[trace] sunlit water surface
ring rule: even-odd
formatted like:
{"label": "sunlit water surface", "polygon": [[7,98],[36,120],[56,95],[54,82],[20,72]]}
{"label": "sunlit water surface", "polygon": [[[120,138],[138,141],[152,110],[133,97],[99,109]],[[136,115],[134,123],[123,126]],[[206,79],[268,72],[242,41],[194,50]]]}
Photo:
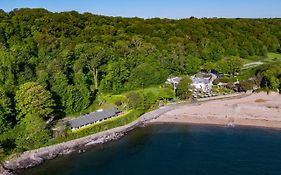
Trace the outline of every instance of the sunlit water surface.
{"label": "sunlit water surface", "polygon": [[19,174],[26,175],[148,175],[152,174],[169,175],[262,175],[281,175],[281,130],[240,127],[231,128],[220,126],[187,125],[169,124],[162,125],[155,125],[137,129],[131,132],[126,136],[119,140],[96,147],[86,153],[73,155],[59,158],[48,162],[38,167],[24,171]]}

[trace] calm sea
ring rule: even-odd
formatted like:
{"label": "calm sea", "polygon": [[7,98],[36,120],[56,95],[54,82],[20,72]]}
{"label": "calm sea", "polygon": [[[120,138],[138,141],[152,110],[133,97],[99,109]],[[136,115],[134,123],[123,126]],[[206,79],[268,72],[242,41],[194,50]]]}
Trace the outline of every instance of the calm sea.
{"label": "calm sea", "polygon": [[24,171],[20,175],[158,175],[256,175],[281,175],[281,131],[277,130],[254,128],[239,127],[231,128],[218,126],[184,125],[164,124],[144,127],[131,132],[120,140],[99,146],[85,153],[63,157],[48,162],[38,167]]}

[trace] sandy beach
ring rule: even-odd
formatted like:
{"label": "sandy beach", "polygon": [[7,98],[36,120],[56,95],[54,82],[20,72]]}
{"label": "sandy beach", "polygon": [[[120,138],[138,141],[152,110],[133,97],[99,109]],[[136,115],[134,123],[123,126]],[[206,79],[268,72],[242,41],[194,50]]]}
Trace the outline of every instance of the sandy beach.
{"label": "sandy beach", "polygon": [[181,106],[174,110],[168,112],[162,115],[158,118],[152,121],[152,123],[188,123],[205,124],[228,125],[233,126],[237,125],[256,126],[260,127],[281,128],[281,95],[277,93],[271,93],[268,95],[265,93],[256,93],[242,98],[226,99],[217,100],[204,102],[200,102],[196,104]]}

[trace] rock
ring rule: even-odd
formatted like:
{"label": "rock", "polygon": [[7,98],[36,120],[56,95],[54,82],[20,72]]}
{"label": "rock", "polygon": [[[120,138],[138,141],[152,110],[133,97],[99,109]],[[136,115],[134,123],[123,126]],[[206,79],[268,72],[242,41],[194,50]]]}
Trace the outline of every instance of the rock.
{"label": "rock", "polygon": [[70,149],[65,149],[67,150],[63,150],[63,152],[59,155],[66,155],[70,154],[74,152],[74,150]]}
{"label": "rock", "polygon": [[[0,167],[0,175],[11,175],[15,172],[20,169],[24,169],[36,166],[43,163],[44,161],[56,158],[57,156],[70,154],[74,152],[78,152],[80,153],[84,152],[87,147],[93,146],[106,143],[113,140],[116,140],[124,136],[127,132],[144,125],[148,121],[159,116],[161,114],[173,109],[173,107],[168,108],[163,108],[159,111],[147,113],[145,117],[140,117],[140,119],[127,125],[116,128],[106,131],[92,135],[66,142],[51,146],[38,149],[37,150],[27,151],[23,153],[18,157],[5,162]],[[144,121],[141,119],[143,118],[147,119]]]}
{"label": "rock", "polygon": [[16,174],[7,169],[1,164],[0,165],[0,174],[3,175],[14,175]]}
{"label": "rock", "polygon": [[0,174],[3,175],[15,175],[15,173],[10,172],[7,170],[5,170],[1,171],[0,169]]}

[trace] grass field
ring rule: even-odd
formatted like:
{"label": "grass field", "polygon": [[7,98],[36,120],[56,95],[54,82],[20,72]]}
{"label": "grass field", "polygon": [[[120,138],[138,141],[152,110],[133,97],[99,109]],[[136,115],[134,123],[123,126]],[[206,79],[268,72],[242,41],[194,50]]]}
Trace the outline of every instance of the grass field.
{"label": "grass field", "polygon": [[268,53],[268,55],[266,59],[263,61],[267,62],[270,62],[281,61],[281,54],[279,53]]}
{"label": "grass field", "polygon": [[254,59],[244,59],[244,65],[243,69],[247,69],[256,67],[261,65],[265,63],[270,63],[278,61],[281,61],[281,54],[279,53],[274,53],[270,52],[270,54],[269,52],[266,58],[264,58],[262,57]]}
{"label": "grass field", "polygon": [[[81,112],[72,114],[69,114],[65,117],[69,117],[71,118],[81,116],[79,115],[89,113],[100,109],[110,109],[110,108],[118,106],[119,109],[120,110],[124,110],[125,105],[122,105],[126,103],[126,95],[131,92],[136,91],[134,92],[145,93],[143,94],[150,92],[154,94],[156,96],[160,95],[159,94],[160,87],[158,86],[154,86],[150,87],[142,89],[142,88],[135,90],[126,92],[118,95],[106,94],[100,94],[97,96],[95,101],[86,109]],[[121,104],[121,105],[117,106],[118,103]]]}

